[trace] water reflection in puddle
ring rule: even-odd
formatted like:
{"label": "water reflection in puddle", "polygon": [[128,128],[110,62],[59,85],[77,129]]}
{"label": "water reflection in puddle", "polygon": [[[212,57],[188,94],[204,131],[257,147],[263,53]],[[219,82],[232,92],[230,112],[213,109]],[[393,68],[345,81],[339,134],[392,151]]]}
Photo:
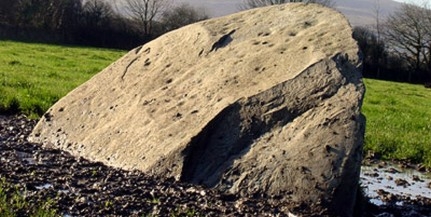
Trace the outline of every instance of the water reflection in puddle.
{"label": "water reflection in puddle", "polygon": [[53,185],[48,183],[43,185],[34,187],[39,190],[44,189],[48,189],[53,187]]}
{"label": "water reflection in puddle", "polygon": [[27,164],[32,165],[36,164],[36,163],[33,157],[33,154],[25,152],[16,151],[15,154],[17,155],[18,159],[19,159],[23,162]]}
{"label": "water reflection in puddle", "polygon": [[[395,165],[390,165],[380,168],[376,165],[372,166],[362,166],[361,171],[361,185],[366,187],[365,191],[371,202],[379,206],[385,204],[379,196],[378,192],[382,190],[394,195],[399,195],[416,199],[419,197],[431,198],[431,190],[428,185],[431,183],[431,174],[421,173],[415,170],[409,169],[404,169],[400,168]],[[402,202],[397,202],[397,205],[402,206]]]}

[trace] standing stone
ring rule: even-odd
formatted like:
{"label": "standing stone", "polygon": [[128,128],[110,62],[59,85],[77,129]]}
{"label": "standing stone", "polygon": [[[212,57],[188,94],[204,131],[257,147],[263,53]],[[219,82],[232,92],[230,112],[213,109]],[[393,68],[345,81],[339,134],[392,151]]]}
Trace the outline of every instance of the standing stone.
{"label": "standing stone", "polygon": [[316,210],[328,209],[336,215],[352,216],[358,185],[365,121],[360,111],[365,87],[361,80],[357,44],[351,37],[352,31],[346,19],[339,12],[314,4],[286,4],[251,10],[190,25],[166,34],[153,41],[133,50],[60,100],[40,119],[29,140],[45,145],[64,149],[75,155],[126,169],[137,169],[153,175],[169,177],[218,189],[224,192],[245,195],[277,196],[293,204],[304,204]]}

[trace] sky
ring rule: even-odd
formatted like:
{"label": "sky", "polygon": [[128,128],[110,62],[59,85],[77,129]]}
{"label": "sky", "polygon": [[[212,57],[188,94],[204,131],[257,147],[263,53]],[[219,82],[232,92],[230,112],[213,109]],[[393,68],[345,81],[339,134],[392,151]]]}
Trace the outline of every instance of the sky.
{"label": "sky", "polygon": [[[240,5],[246,0],[175,0],[175,2],[180,3],[185,2],[190,4],[196,7],[205,8],[207,13],[212,17],[216,17],[221,16],[239,11]],[[369,9],[370,5],[375,4],[376,1],[380,1],[382,4],[387,5],[390,0],[333,0],[338,8],[348,8],[356,10],[360,10]],[[423,1],[429,1],[427,0],[396,0],[399,2],[415,2],[419,3]]]}
{"label": "sky", "polygon": [[420,5],[422,5],[428,1],[429,0],[393,0],[395,1],[405,3],[410,3]]}
{"label": "sky", "polygon": [[196,7],[200,7],[205,8],[207,13],[212,17],[216,17],[221,16],[228,14],[234,13],[239,11],[239,5],[241,4],[242,0],[177,0],[175,1],[179,3],[182,2],[188,3]]}
{"label": "sky", "polygon": [[[382,16],[386,16],[390,13],[394,11],[399,4],[394,1],[388,0],[333,0],[337,8],[349,17],[349,19],[354,26],[361,25],[370,25],[375,23],[375,7],[376,1],[379,1],[381,5],[380,10]],[[201,8],[205,8],[206,13],[211,17],[217,17],[233,13],[238,12],[241,5],[246,0],[175,0],[175,2],[180,3],[186,2],[195,7]],[[400,1],[423,1],[421,0],[397,0]]]}
{"label": "sky", "polygon": [[[376,2],[379,2],[380,6],[379,11],[381,17],[385,17],[397,9],[400,5],[398,2],[414,3],[423,5],[424,1],[427,2],[430,0],[360,0],[332,0],[335,2],[336,8],[347,16],[353,26],[362,26],[373,25],[375,21]],[[187,3],[196,8],[204,10],[206,14],[212,17],[218,17],[234,13],[240,11],[240,6],[247,0],[172,0],[173,2],[181,4],[182,3]]]}

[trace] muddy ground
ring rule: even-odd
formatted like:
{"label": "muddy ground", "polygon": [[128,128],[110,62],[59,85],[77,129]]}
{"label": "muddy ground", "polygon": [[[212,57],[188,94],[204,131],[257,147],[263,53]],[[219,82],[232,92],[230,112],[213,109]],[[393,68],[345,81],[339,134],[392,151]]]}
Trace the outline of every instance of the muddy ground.
{"label": "muddy ground", "polygon": [[[286,204],[275,198],[246,198],[236,195],[228,195],[198,186],[177,182],[172,179],[162,179],[148,176],[138,171],[126,171],[106,166],[100,163],[87,161],[86,159],[76,158],[65,152],[46,148],[26,142],[26,138],[36,124],[36,120],[30,120],[21,114],[12,116],[0,116],[0,178],[4,178],[8,182],[16,185],[18,191],[23,193],[32,204],[36,204],[49,198],[53,201],[52,206],[63,216],[189,216],[288,216],[290,212],[297,213],[312,209],[306,205],[298,205]],[[366,216],[431,216],[431,200],[427,198],[410,198],[394,195],[389,195],[381,192],[382,198],[389,198],[384,205],[378,206],[366,202],[361,209],[366,211]],[[329,214],[324,213],[305,213],[305,216],[324,216]],[[18,216],[28,215],[27,210],[21,210]],[[403,201],[401,207],[399,201]]]}

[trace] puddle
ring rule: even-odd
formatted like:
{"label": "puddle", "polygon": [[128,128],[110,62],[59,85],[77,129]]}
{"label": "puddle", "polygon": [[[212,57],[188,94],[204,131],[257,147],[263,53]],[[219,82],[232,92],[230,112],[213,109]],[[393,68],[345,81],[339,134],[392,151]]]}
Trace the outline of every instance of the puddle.
{"label": "puddle", "polygon": [[37,163],[35,161],[32,154],[30,153],[17,151],[15,152],[18,158],[19,159],[25,163],[29,165],[33,165]]}
{"label": "puddle", "polygon": [[43,185],[34,187],[39,190],[44,189],[48,189],[53,187],[53,185],[48,183]]}
{"label": "puddle", "polygon": [[[382,190],[391,194],[409,197],[412,199],[416,199],[419,197],[431,198],[431,190],[428,186],[431,181],[431,174],[423,173],[410,169],[404,169],[397,166],[389,164],[383,168],[378,168],[378,165],[368,166],[361,166],[361,175],[360,179],[362,186],[366,187],[365,192],[373,204],[380,206],[385,204],[379,196],[378,192]],[[397,202],[396,205],[403,206],[403,202]]]}

